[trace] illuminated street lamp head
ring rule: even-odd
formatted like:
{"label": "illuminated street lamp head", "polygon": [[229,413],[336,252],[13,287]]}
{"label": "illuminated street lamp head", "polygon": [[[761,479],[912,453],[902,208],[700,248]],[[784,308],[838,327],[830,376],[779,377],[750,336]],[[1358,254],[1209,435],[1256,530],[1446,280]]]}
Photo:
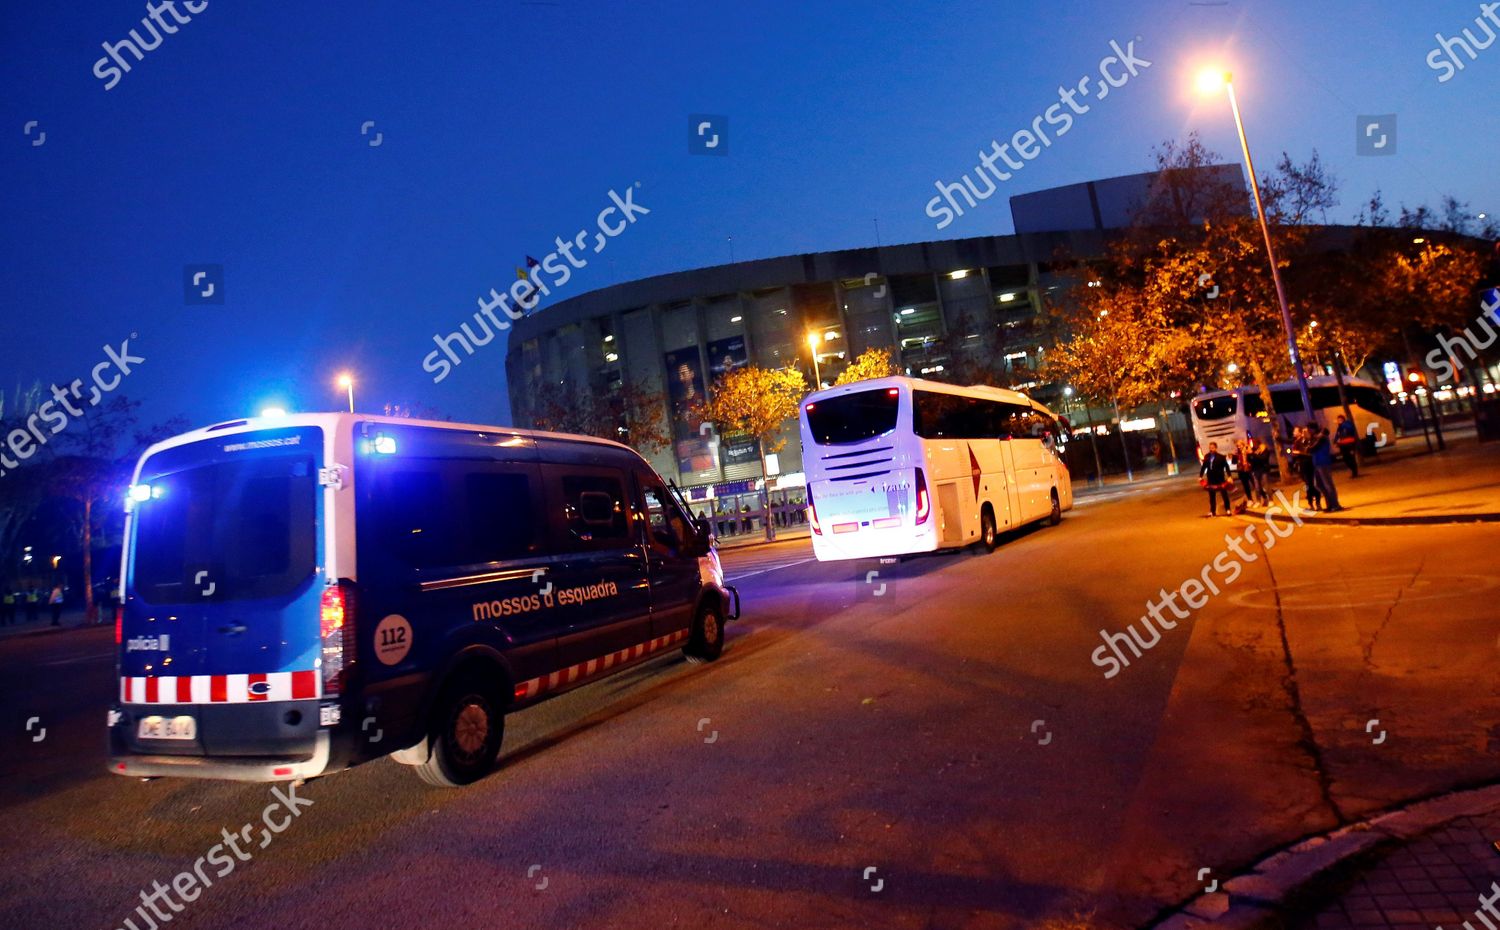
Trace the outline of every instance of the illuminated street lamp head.
{"label": "illuminated street lamp head", "polygon": [[807,341],[810,347],[815,350],[819,347],[820,339],[816,332],[810,332],[807,337]]}
{"label": "illuminated street lamp head", "polygon": [[1210,67],[1200,71],[1196,79],[1196,85],[1199,92],[1205,95],[1215,94],[1224,90],[1231,83],[1232,76],[1230,72],[1222,68]]}
{"label": "illuminated street lamp head", "polygon": [[345,373],[339,375],[337,379],[337,386],[344,389],[351,387],[353,382],[351,375]]}

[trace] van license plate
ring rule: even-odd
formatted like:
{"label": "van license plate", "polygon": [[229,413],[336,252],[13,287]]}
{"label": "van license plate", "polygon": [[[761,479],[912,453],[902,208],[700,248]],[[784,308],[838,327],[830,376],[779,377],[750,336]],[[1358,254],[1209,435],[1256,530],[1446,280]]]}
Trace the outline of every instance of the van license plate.
{"label": "van license plate", "polygon": [[191,740],[196,738],[196,720],[190,716],[178,716],[170,718],[159,716],[149,716],[140,719],[138,725],[138,738],[150,739]]}

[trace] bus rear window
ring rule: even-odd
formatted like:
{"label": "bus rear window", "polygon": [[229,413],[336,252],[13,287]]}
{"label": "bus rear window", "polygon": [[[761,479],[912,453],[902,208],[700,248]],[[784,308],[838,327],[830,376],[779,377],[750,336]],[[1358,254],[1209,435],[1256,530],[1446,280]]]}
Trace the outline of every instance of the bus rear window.
{"label": "bus rear window", "polygon": [[836,445],[860,442],[893,431],[897,424],[899,394],[890,389],[883,388],[821,399],[807,405],[805,411],[810,432],[815,442],[820,445]]}
{"label": "bus rear window", "polygon": [[1237,398],[1233,393],[1223,396],[1208,398],[1195,401],[1194,406],[1195,414],[1200,421],[1210,421],[1233,417],[1237,409]]}
{"label": "bus rear window", "polygon": [[199,603],[207,596],[218,601],[275,598],[290,594],[313,574],[316,566],[316,469],[311,455],[274,455],[191,467],[151,481],[151,498],[137,505],[133,565],[134,592],[151,604]]}

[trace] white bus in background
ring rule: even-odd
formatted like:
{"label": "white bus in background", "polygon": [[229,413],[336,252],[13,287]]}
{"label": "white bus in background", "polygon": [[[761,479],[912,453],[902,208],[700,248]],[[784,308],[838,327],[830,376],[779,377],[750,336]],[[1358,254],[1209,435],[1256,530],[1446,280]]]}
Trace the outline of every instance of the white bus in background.
{"label": "white bus in background", "polygon": [[[1237,440],[1251,434],[1269,443],[1273,441],[1271,425],[1258,389],[1251,385],[1228,390],[1199,394],[1192,400],[1192,422],[1199,460],[1206,452],[1210,442],[1217,442],[1221,453],[1230,454]],[[1361,437],[1372,437],[1377,448],[1383,448],[1396,441],[1389,408],[1391,402],[1386,392],[1371,382],[1357,378],[1345,378],[1345,395],[1352,411],[1356,430]],[[1332,376],[1308,377],[1309,392],[1317,422],[1332,430],[1343,410],[1340,404],[1336,379]],[[1292,381],[1272,385],[1271,390],[1274,412],[1283,419],[1283,435],[1289,439],[1291,428],[1307,423],[1298,384]]]}
{"label": "white bus in background", "polygon": [[889,556],[961,547],[977,541],[993,552],[1000,532],[1045,519],[1055,524],[1074,503],[1069,475],[1062,453],[1068,437],[1048,409],[1015,391],[985,387],[960,387],[904,377],[885,377],[813,392],[804,400],[800,417],[802,450],[815,555],[822,561]]}

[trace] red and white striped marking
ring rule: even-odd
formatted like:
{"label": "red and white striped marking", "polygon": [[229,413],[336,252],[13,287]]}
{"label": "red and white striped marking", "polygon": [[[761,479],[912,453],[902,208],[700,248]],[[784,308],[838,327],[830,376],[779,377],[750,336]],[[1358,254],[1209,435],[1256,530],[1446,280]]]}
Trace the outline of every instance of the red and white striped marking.
{"label": "red and white striped marking", "polygon": [[316,670],[303,671],[218,675],[121,677],[120,682],[120,699],[123,703],[166,704],[221,704],[315,699],[321,697],[321,677]]}
{"label": "red and white striped marking", "polygon": [[527,699],[606,671],[678,643],[687,638],[689,631],[684,629],[601,657],[576,664],[552,673],[517,684],[514,692],[517,700]]}

